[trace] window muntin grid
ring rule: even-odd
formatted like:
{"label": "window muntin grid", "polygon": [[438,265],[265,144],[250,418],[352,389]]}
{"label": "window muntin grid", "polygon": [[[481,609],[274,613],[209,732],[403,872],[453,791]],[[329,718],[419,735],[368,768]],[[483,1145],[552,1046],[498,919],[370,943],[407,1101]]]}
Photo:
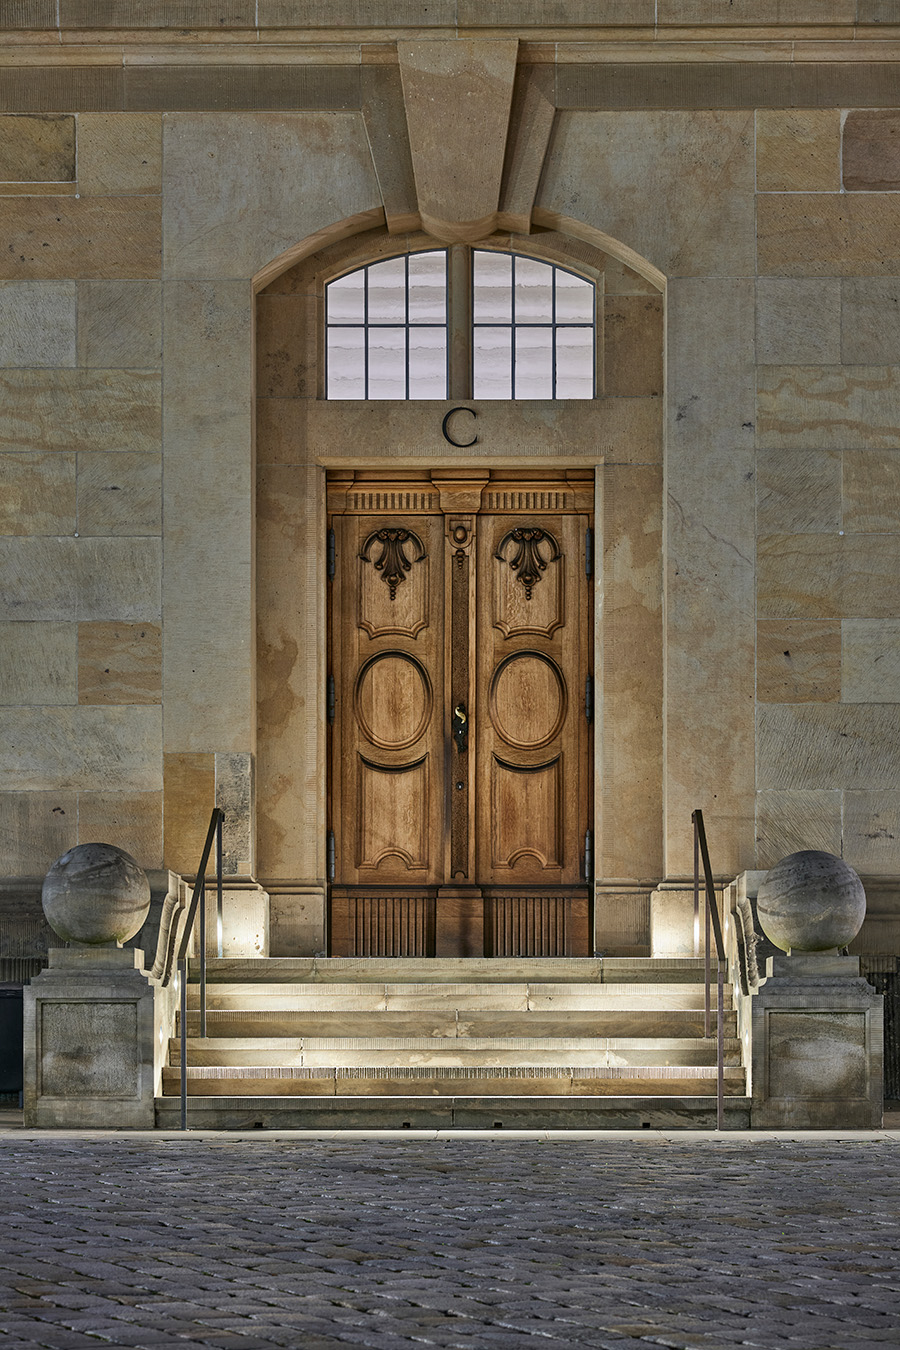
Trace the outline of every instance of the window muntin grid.
{"label": "window muntin grid", "polygon": [[[472,259],[470,358],[472,396],[486,400],[519,398],[564,399],[595,397],[595,301],[593,284],[567,269],[519,254],[473,250]],[[449,394],[449,315],[448,254],[446,250],[398,256],[367,265],[332,281],[326,288],[326,397],[330,399],[446,399]]]}
{"label": "window muntin grid", "polygon": [[595,392],[595,355],[594,284],[561,267],[521,255],[474,250],[473,259],[472,393],[477,399],[593,399]]}
{"label": "window muntin grid", "polygon": [[447,254],[445,250],[404,255],[368,265],[329,283],[326,288],[326,399],[446,399],[448,395],[448,315]]}

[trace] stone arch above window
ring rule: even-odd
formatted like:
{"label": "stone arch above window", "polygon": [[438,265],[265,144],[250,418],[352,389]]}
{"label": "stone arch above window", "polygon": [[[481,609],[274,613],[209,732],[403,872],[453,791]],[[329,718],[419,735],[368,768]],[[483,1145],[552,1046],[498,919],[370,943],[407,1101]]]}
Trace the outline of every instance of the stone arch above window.
{"label": "stone arch above window", "polygon": [[520,252],[455,245],[446,249],[427,249],[370,262],[334,278],[325,285],[325,397],[329,399],[439,399],[470,396],[479,399],[593,399],[597,390],[596,289],[594,281],[568,268]]}

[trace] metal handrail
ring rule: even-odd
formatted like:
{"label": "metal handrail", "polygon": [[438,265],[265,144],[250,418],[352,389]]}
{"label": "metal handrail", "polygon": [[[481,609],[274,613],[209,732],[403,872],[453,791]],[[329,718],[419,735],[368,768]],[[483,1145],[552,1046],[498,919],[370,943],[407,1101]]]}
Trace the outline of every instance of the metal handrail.
{"label": "metal handrail", "polygon": [[212,811],[209,825],[178,949],[178,969],[180,1004],[180,1072],[181,1130],[187,1130],[187,952],[199,907],[200,1036],[206,1038],[206,872],[214,838],[216,842],[217,916],[218,920],[217,947],[218,955],[222,955],[222,830],[225,814],[216,806]]}
{"label": "metal handrail", "polygon": [[702,811],[698,808],[692,812],[694,839],[694,950],[698,955],[699,939],[700,864],[702,860],[705,885],[705,999],[704,1034],[707,1039],[710,1035],[711,1011],[710,989],[711,973],[710,929],[714,937],[717,961],[717,1130],[724,1129],[724,979],[726,960],[722,928],[718,910]]}

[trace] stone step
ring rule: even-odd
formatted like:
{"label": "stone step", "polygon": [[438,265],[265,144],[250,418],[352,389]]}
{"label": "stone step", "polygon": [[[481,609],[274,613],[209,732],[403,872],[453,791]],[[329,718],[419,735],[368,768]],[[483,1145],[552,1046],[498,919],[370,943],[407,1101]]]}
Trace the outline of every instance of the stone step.
{"label": "stone step", "polygon": [[[207,962],[207,981],[249,984],[276,983],[418,983],[445,984],[449,982],[502,984],[520,982],[581,983],[694,983],[703,981],[704,963],[702,958],[653,958],[647,957],[595,958],[502,958],[283,957],[279,958],[210,958]],[[190,980],[199,978],[196,958],[190,962]]]}
{"label": "stone step", "polygon": [[[445,1082],[439,1095],[353,1096],[343,1092],[339,1095],[296,1097],[275,1096],[264,1093],[254,1096],[188,1095],[187,1116],[189,1129],[251,1130],[255,1129],[316,1130],[509,1130],[592,1130],[679,1129],[714,1130],[717,1116],[715,1096],[690,1091],[679,1096],[615,1095],[578,1094],[543,1096],[531,1090],[518,1094],[447,1095]],[[725,1098],[725,1130],[746,1130],[750,1121],[750,1099],[742,1094]],[[172,1130],[180,1129],[180,1102],[177,1095],[155,1099],[157,1128]]]}
{"label": "stone step", "polygon": [[[680,1066],[715,1065],[717,1050],[715,1039],[685,1038],[511,1038],[428,1037],[400,1039],[374,1038],[223,1038],[188,1039],[188,1066],[246,1066],[307,1067],[319,1064],[364,1067],[435,1064],[441,1066],[482,1064],[512,1066],[574,1064],[591,1066]],[[740,1065],[740,1041],[729,1037],[724,1044],[726,1064]],[[175,1038],[169,1042],[169,1063],[176,1067],[180,1061],[180,1042]]]}
{"label": "stone step", "polygon": [[[548,1066],[526,1066],[464,1067],[410,1066],[379,1071],[370,1065],[355,1071],[345,1066],[290,1067],[189,1067],[187,1073],[188,1095],[219,1096],[259,1095],[300,1096],[488,1095],[501,1097],[512,1093],[547,1096],[600,1096],[633,1095],[636,1090],[656,1096],[716,1095],[718,1074],[714,1066],[676,1067],[654,1066],[593,1067],[559,1064]],[[723,1075],[726,1095],[742,1096],[746,1087],[742,1068],[727,1066]],[[180,1069],[168,1068],[163,1071],[163,1095],[180,1095]]]}
{"label": "stone step", "polygon": [[[207,1033],[222,1037],[247,1037],[354,1036],[378,1034],[384,1036],[490,1036],[540,1037],[544,1036],[661,1037],[702,1037],[706,1033],[703,1009],[637,1010],[626,1008],[574,1013],[462,1011],[458,1016],[452,1008],[445,1013],[381,1012],[374,1014],[319,1012],[212,1010],[207,1013]],[[188,1036],[199,1036],[200,1012],[188,1012]],[[729,1009],[724,1017],[725,1035],[736,1035],[736,1013]],[[180,1014],[175,1023],[180,1034]]]}
{"label": "stone step", "polygon": [[[704,986],[682,983],[660,984],[630,983],[584,985],[557,983],[480,984],[476,983],[412,983],[373,984],[335,983],[325,986],[305,982],[260,984],[218,982],[208,985],[207,1006],[209,1010],[244,1010],[324,1012],[419,1012],[453,1008],[483,1011],[501,1011],[622,1009],[651,1010],[703,1008]],[[188,990],[188,1008],[199,1008],[200,988],[192,984]],[[725,985],[726,1006],[731,1007],[732,989]],[[716,996],[714,988],[711,995],[713,1004]]]}

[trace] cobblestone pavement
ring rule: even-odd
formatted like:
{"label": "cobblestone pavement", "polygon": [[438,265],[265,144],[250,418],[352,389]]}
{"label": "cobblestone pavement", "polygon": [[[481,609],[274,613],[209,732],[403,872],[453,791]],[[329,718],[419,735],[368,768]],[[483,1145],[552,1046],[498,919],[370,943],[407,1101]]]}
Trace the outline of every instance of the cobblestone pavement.
{"label": "cobblestone pavement", "polygon": [[734,1137],[477,1138],[117,1135],[36,1137],[20,1132],[0,1133],[0,1347],[271,1347],[332,1350],[360,1347],[670,1347],[784,1346],[822,1350],[900,1344],[900,1137],[849,1140]]}

